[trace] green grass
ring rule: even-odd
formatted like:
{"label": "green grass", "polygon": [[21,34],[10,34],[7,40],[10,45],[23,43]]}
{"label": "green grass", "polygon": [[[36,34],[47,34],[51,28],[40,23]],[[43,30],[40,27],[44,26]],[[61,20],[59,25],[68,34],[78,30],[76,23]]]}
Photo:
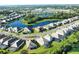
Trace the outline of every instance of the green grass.
{"label": "green grass", "polygon": [[[79,42],[77,42],[77,43],[72,45],[72,50],[69,51],[68,54],[79,54]],[[78,32],[77,33],[78,35]]]}
{"label": "green grass", "polygon": [[75,44],[71,51],[68,52],[68,54],[79,54],[79,42],[76,44]]}
{"label": "green grass", "polygon": [[33,50],[29,50],[29,54],[42,54],[46,53],[47,49],[45,48],[43,47],[45,46],[42,46],[38,48]]}
{"label": "green grass", "polygon": [[59,20],[63,20],[61,19],[43,19],[43,20],[35,22],[36,23],[28,24],[28,21],[26,20],[21,20],[21,22],[29,26],[41,23],[42,22],[48,21]]}
{"label": "green grass", "polygon": [[4,18],[5,16],[4,15],[0,15],[0,18]]}
{"label": "green grass", "polygon": [[32,50],[29,51],[30,54],[34,54],[32,53],[37,54],[48,54],[53,53],[57,50],[60,50],[60,43],[56,42],[53,42],[51,45],[51,47],[47,48],[43,46],[40,47],[36,49]]}
{"label": "green grass", "polygon": [[24,47],[17,51],[13,52],[9,52],[8,54],[20,54],[22,50],[27,50],[27,46],[25,44]]}
{"label": "green grass", "polygon": [[79,46],[78,48],[74,48],[69,52],[67,53],[70,54],[79,54]]}

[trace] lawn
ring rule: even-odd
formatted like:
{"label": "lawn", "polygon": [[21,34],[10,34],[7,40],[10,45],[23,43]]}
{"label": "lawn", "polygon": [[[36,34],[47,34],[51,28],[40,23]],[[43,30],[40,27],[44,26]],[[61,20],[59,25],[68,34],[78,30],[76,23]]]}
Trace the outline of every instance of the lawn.
{"label": "lawn", "polygon": [[68,52],[68,54],[79,54],[79,41],[76,45],[75,43],[74,46],[71,51]]}
{"label": "lawn", "polygon": [[5,16],[4,15],[0,15],[0,18],[4,18]]}
{"label": "lawn", "polygon": [[45,48],[43,47],[45,46],[42,46],[36,49],[30,50],[29,49],[29,54],[42,54],[46,53],[47,49]]}
{"label": "lawn", "polygon": [[8,54],[20,54],[22,52],[20,51],[27,50],[27,46],[25,44],[24,47],[17,51],[13,52],[9,52]]}
{"label": "lawn", "polygon": [[74,48],[69,52],[67,53],[70,54],[79,54],[79,46],[78,48]]}
{"label": "lawn", "polygon": [[28,24],[29,23],[25,20],[21,20],[21,22],[29,26],[41,23],[42,22],[50,21],[59,20],[64,20],[62,19],[43,19],[43,20],[35,22],[36,23]]}

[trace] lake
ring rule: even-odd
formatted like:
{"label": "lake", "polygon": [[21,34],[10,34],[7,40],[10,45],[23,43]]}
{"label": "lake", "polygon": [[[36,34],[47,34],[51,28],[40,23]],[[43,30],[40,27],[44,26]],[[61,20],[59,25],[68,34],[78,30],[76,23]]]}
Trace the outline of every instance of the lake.
{"label": "lake", "polygon": [[13,27],[17,27],[21,28],[28,27],[30,29],[40,26],[43,26],[53,22],[57,22],[57,20],[53,21],[47,21],[41,22],[37,24],[35,24],[31,26],[30,26],[23,24],[20,20],[16,20],[18,21],[15,21],[11,23],[10,22],[7,26]]}
{"label": "lake", "polygon": [[28,26],[22,23],[18,20],[19,21],[15,21],[7,25],[8,26],[12,27],[16,27],[23,28]]}

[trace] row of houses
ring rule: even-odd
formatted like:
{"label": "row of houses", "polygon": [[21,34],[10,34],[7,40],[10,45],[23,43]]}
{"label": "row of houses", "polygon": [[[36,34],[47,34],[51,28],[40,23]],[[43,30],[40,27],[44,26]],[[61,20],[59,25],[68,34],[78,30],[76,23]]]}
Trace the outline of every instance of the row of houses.
{"label": "row of houses", "polygon": [[0,23],[5,23],[13,20],[24,16],[24,14],[17,14],[16,12],[12,12],[12,13],[5,17],[1,19],[0,18],[1,22]]}
{"label": "row of houses", "polygon": [[[26,39],[26,44],[29,49],[34,49],[40,47],[38,46],[42,46],[49,47],[51,42],[54,41],[59,41],[63,40],[66,36],[70,35],[73,31],[79,30],[79,23],[74,23],[74,22],[68,25],[69,26],[62,27],[57,30],[56,31],[55,33],[47,34],[42,37],[38,37],[33,40],[27,40]],[[23,45],[25,42],[24,40],[20,39],[18,41],[18,38],[10,36],[5,36],[7,35],[0,34],[0,49],[8,49],[10,51],[14,51],[18,50],[22,45],[23,47]]]}
{"label": "row of houses", "polygon": [[[62,28],[59,28],[58,31],[57,29],[55,33],[47,34],[42,37],[38,37],[33,40],[35,41],[29,40],[27,41],[26,44],[28,48],[32,49],[39,48],[37,47],[39,46],[37,45],[42,46],[49,47],[51,42],[55,41],[59,41],[58,42],[62,40],[66,37],[72,33],[77,30],[79,30],[79,23],[71,23],[73,24],[69,24],[69,25]],[[38,43],[38,45],[36,44]],[[28,43],[27,44],[27,42],[28,42]]]}
{"label": "row of houses", "polygon": [[43,26],[39,26],[32,29],[37,32],[42,32],[48,30],[53,29],[59,26],[70,23],[79,19],[79,16],[74,16],[76,17],[69,18],[62,21],[57,21],[59,22],[51,23]]}
{"label": "row of houses", "polygon": [[21,31],[21,28],[15,27],[10,27],[5,29],[7,30],[5,31],[17,33],[20,29]]}
{"label": "row of houses", "polygon": [[[44,31],[53,29],[57,27],[58,26],[64,25],[65,24],[70,23],[74,21],[78,20],[79,16],[77,16],[67,19],[65,19],[65,20],[54,23],[51,23],[43,26],[39,26],[35,28],[33,28],[34,31],[39,32],[43,32]],[[7,28],[7,31],[12,32],[16,32],[17,33],[20,29],[21,31],[21,28],[15,27],[11,27]],[[31,30],[26,27],[23,28],[23,33],[26,33],[27,34],[32,32],[32,30]]]}
{"label": "row of houses", "polygon": [[24,29],[17,27],[10,27],[3,29],[5,30],[12,33],[19,33],[17,32],[21,31],[25,34],[31,33],[31,29],[30,31],[27,27],[22,28]]}
{"label": "row of houses", "polygon": [[25,43],[25,41],[21,39],[15,38],[17,37],[7,36],[3,34],[0,34],[0,49],[6,49],[10,51],[15,51],[21,48]]}
{"label": "row of houses", "polygon": [[[65,20],[53,23],[48,24],[43,26],[40,26],[33,28],[33,31],[38,32],[43,32],[44,31],[53,29],[57,27],[65,24],[70,23],[79,19],[79,16],[77,16],[67,19],[65,19]],[[11,27],[7,28],[4,27],[0,28],[1,29],[7,30],[9,32],[13,32],[17,33],[18,31],[23,30],[24,35],[26,33],[27,34],[32,32],[32,30],[28,29],[30,28],[25,27],[22,29],[18,27]],[[11,13],[13,14],[9,14],[12,15],[17,13]]]}

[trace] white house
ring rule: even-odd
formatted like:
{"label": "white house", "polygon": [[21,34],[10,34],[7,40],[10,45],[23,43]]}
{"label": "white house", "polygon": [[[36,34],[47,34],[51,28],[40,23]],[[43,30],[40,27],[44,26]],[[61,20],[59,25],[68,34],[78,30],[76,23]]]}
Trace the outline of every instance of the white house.
{"label": "white house", "polygon": [[29,47],[31,40],[26,40],[27,49]]}
{"label": "white house", "polygon": [[52,41],[52,37],[51,36],[47,34],[48,35],[46,35],[42,37],[48,41],[48,42]]}
{"label": "white house", "polygon": [[9,32],[16,32],[16,33],[21,29],[17,27],[10,27],[8,28],[7,28]]}
{"label": "white house", "polygon": [[10,46],[13,47],[17,48],[17,46],[18,48],[17,43],[19,40],[16,41]]}
{"label": "white house", "polygon": [[72,22],[71,18],[69,18],[68,21],[71,22]]}
{"label": "white house", "polygon": [[8,42],[13,39],[11,38],[9,39],[2,44],[7,45],[8,45]]}
{"label": "white house", "polygon": [[34,39],[42,46],[43,44],[44,46],[44,39],[41,37],[37,38]]}
{"label": "white house", "polygon": [[65,35],[65,32],[64,31],[60,29],[61,30],[57,30],[56,33],[63,36]]}
{"label": "white house", "polygon": [[62,24],[65,24],[69,22],[66,18],[65,20],[62,21]]}
{"label": "white house", "polygon": [[2,43],[11,38],[9,37],[5,37],[0,39],[0,43]]}
{"label": "white house", "polygon": [[[20,39],[19,41],[19,39],[15,41],[11,46],[11,47],[18,48],[24,44],[24,42]],[[19,43],[19,44],[18,45],[18,43]]]}
{"label": "white house", "polygon": [[17,40],[7,49],[10,51],[15,51],[19,49],[24,43],[24,41],[20,39],[21,40]]}
{"label": "white house", "polygon": [[13,33],[14,32],[18,32],[18,28],[17,27],[13,27],[15,28],[12,28]]}
{"label": "white house", "polygon": [[8,21],[10,21],[10,19],[5,19]]}
{"label": "white house", "polygon": [[62,24],[62,22],[56,22],[57,27],[58,26]]}
{"label": "white house", "polygon": [[30,41],[29,48],[29,49],[33,49],[37,48],[37,45],[35,43],[31,42]]}
{"label": "white house", "polygon": [[66,35],[68,32],[68,28],[64,28],[62,29]]}
{"label": "white house", "polygon": [[6,37],[0,39],[0,43],[2,43]]}
{"label": "white house", "polygon": [[48,30],[49,29],[47,25],[43,26],[44,29]]}
{"label": "white house", "polygon": [[51,23],[46,26],[50,27],[55,27],[53,23]]}
{"label": "white house", "polygon": [[23,32],[28,33],[32,32],[26,27],[25,27],[23,31]]}
{"label": "white house", "polygon": [[56,33],[51,33],[51,36],[53,40],[57,40],[60,39],[59,35]]}
{"label": "white house", "polygon": [[79,19],[79,16],[72,17],[74,18],[72,19],[76,20]]}
{"label": "white house", "polygon": [[37,45],[33,42],[30,40],[26,40],[26,42],[27,48],[32,49],[38,48],[37,47]]}
{"label": "white house", "polygon": [[5,23],[6,23],[6,20],[3,20],[0,22]]}
{"label": "white house", "polygon": [[12,32],[12,27],[9,27],[8,30],[8,32]]}

